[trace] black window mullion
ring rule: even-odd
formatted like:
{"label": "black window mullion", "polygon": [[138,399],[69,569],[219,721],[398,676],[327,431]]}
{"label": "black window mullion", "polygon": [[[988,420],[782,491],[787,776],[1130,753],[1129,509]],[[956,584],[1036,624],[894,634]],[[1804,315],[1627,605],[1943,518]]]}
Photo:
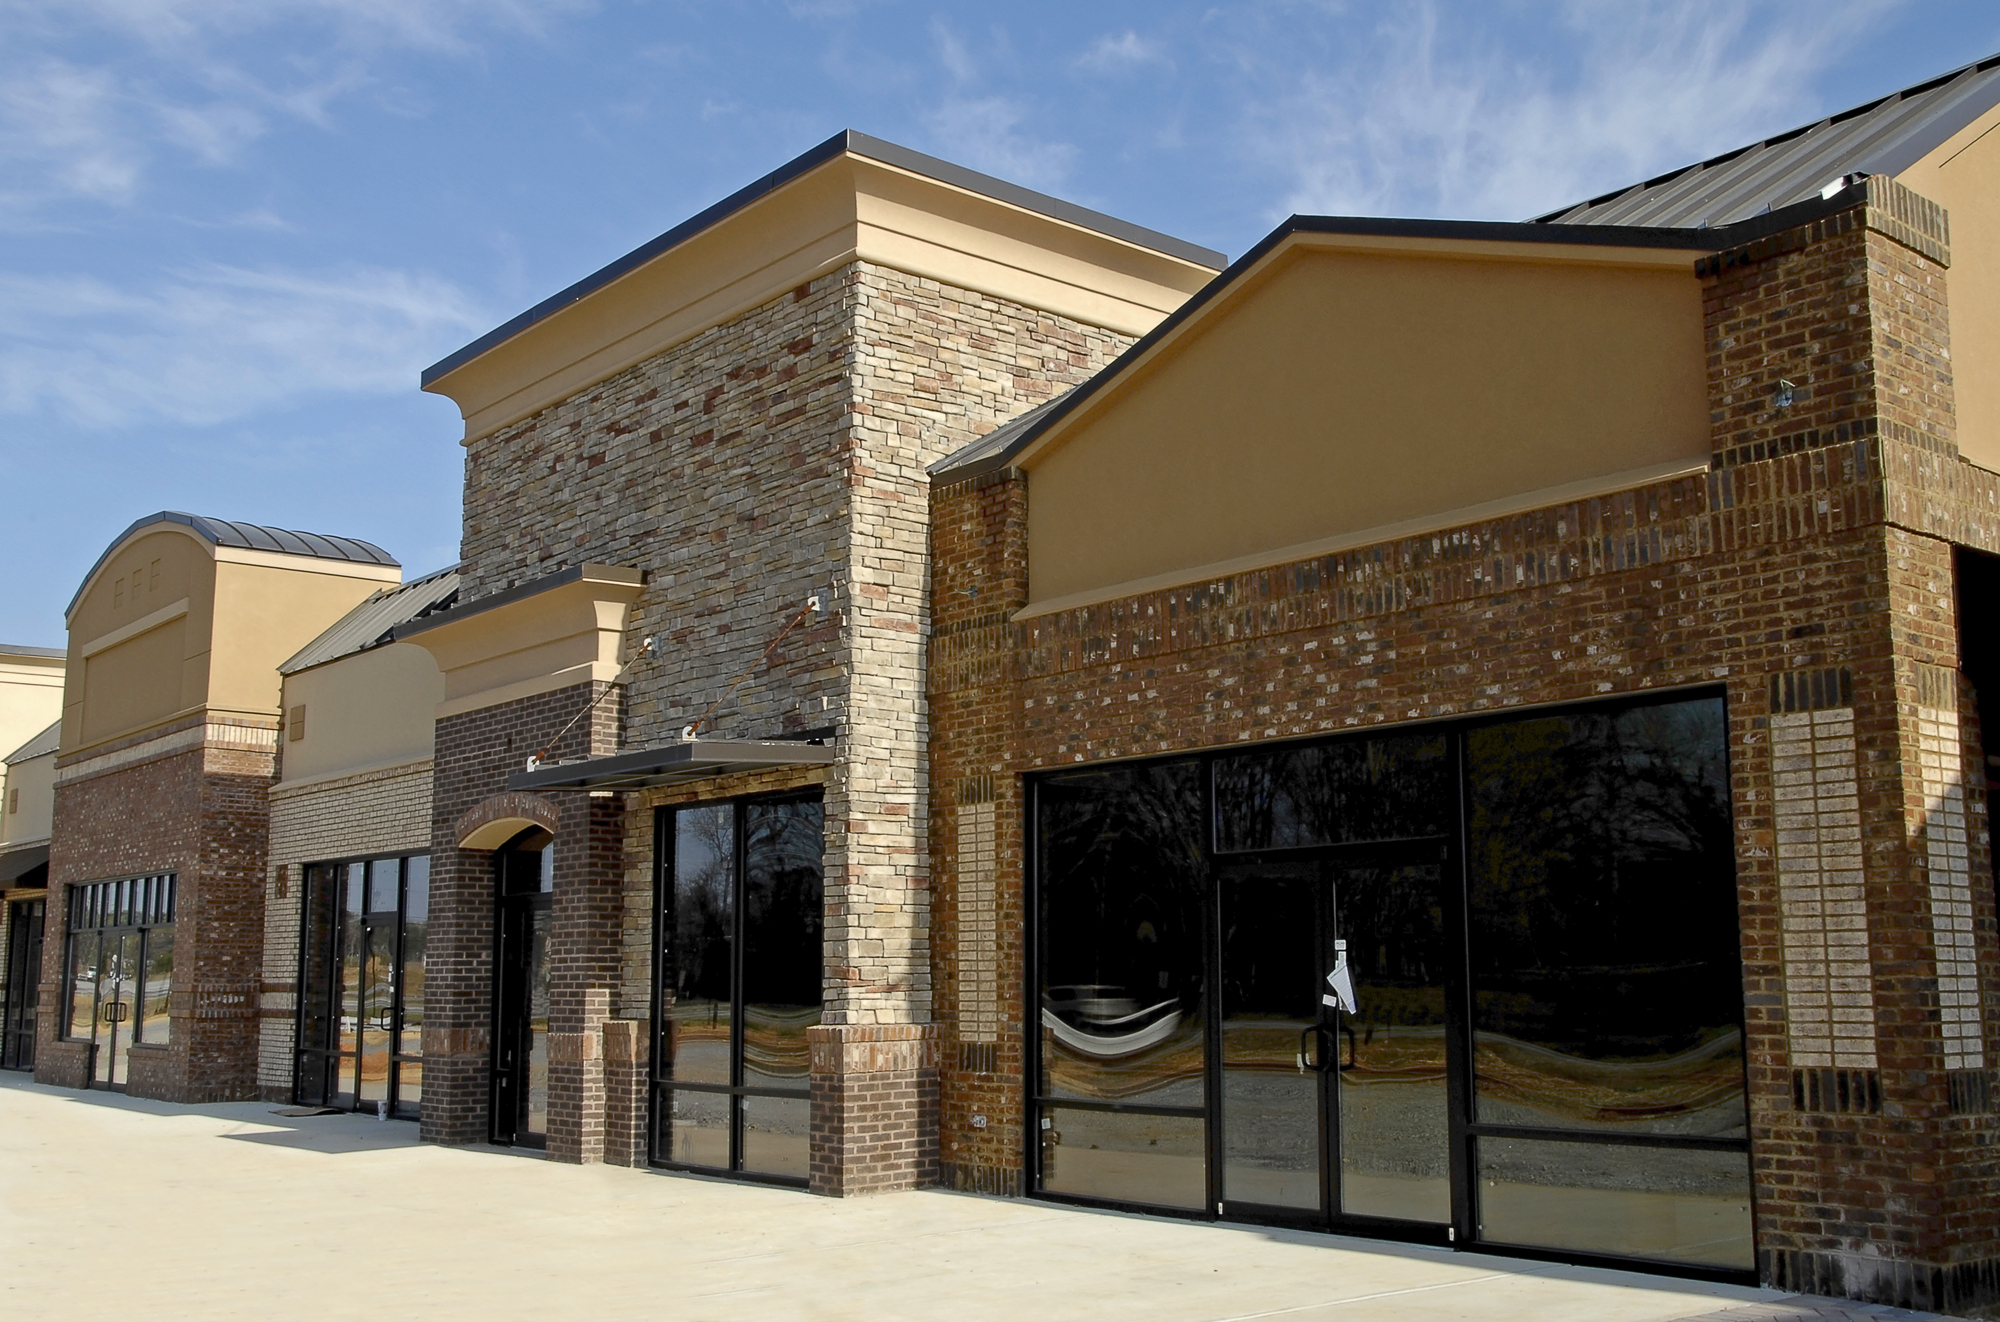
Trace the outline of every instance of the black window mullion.
{"label": "black window mullion", "polygon": [[732,805],[733,858],[732,863],[732,936],[730,983],[731,1001],[730,1081],[731,1085],[729,1170],[739,1172],[744,1168],[742,1155],[745,1011],[743,1002],[745,983],[745,949],[747,933],[746,902],[746,815],[743,803],[739,801]]}
{"label": "black window mullion", "polygon": [[1453,830],[1445,869],[1447,987],[1446,1014],[1448,1165],[1451,1193],[1451,1238],[1456,1242],[1469,1244],[1477,1240],[1476,1170],[1471,1129],[1475,1096],[1470,927],[1470,883],[1467,869],[1469,818],[1465,732],[1461,729],[1447,737],[1452,787],[1454,794]]}

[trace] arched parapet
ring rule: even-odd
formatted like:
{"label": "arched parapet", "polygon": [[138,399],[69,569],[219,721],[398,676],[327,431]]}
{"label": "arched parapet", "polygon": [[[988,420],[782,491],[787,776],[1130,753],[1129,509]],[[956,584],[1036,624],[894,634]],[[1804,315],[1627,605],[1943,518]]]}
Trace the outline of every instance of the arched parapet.
{"label": "arched parapet", "polygon": [[488,796],[462,814],[455,823],[454,834],[460,849],[493,851],[526,829],[537,826],[554,834],[559,820],[557,806],[547,797],[525,793],[510,792]]}

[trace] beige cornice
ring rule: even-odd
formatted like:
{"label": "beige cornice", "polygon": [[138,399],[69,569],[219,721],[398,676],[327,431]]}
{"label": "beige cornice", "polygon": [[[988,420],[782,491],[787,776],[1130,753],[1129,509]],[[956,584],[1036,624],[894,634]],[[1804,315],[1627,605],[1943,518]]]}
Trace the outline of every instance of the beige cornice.
{"label": "beige cornice", "polygon": [[466,444],[492,433],[855,260],[877,264],[1132,335],[1143,334],[1215,274],[1213,268],[850,152],[833,158],[435,379],[424,388],[457,401],[466,422]]}

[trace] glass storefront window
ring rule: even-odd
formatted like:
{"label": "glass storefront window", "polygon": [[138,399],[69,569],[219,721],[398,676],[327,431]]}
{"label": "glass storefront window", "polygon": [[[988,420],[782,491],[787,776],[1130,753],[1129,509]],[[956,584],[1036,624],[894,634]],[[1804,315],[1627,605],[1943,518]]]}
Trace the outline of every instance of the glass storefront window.
{"label": "glass storefront window", "polygon": [[405,856],[312,864],[303,868],[301,957],[295,1095],[299,1103],[386,1112],[410,1119],[420,1114],[423,971],[428,910],[428,855]]}
{"label": "glass storefront window", "polygon": [[1753,1265],[1749,1159],[1747,1152],[1489,1137],[1479,1139],[1477,1188],[1480,1236],[1489,1242],[1644,1258],[1727,1269],[1749,1270]]}
{"label": "glass storefront window", "polygon": [[1220,852],[1242,852],[1430,837],[1444,833],[1453,807],[1446,739],[1441,734],[1422,734],[1349,739],[1340,743],[1296,746],[1219,758],[1215,763],[1216,847]]}
{"label": "glass storefront window", "polygon": [[135,1043],[166,1046],[172,1038],[170,1007],[173,973],[176,875],[161,874],[149,877],[118,879],[70,887],[66,977],[70,1000],[65,1036],[94,1044],[91,1082],[115,1089],[127,1083],[130,1047]]}

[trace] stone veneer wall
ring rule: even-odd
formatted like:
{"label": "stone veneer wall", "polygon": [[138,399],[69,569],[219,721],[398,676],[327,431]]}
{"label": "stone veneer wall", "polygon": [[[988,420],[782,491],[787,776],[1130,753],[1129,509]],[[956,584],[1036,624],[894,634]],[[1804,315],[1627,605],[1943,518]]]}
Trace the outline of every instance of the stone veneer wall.
{"label": "stone veneer wall", "polygon": [[[1983,1089],[1952,1081],[1942,1027],[1928,809],[1946,798],[1917,775],[1942,710],[1972,711],[1940,694],[1959,679],[1949,536],[1995,550],[1996,478],[1958,460],[1952,443],[1942,215],[1907,191],[1873,181],[1861,206],[1704,263],[1716,456],[1708,474],[1012,623],[1026,599],[1026,476],[1004,471],[934,492],[933,766],[939,875],[935,961],[942,1024],[981,1022],[959,999],[990,984],[960,966],[960,896],[994,896],[1000,966],[997,1044],[947,1031],[940,1071],[942,1169],[957,1187],[1010,1190],[1023,1181],[1025,922],[1022,774],[1044,768],[1692,685],[1727,689],[1743,947],[1759,1272],[1767,1283],[1924,1307],[1966,1309],[2000,1299],[2000,1129]],[[1826,958],[1792,939],[1828,899],[1787,892],[1810,850],[1815,885],[1858,885],[1868,939],[1862,985],[1825,983]],[[1797,817],[1822,789],[1790,745],[1801,712],[1812,715],[1859,823],[1857,853]],[[1985,1007],[1977,1044],[1991,1060],[1999,963],[1991,885],[1978,888],[1967,917],[1982,986],[1961,1011],[1951,1051],[1969,1051],[1964,1015]],[[1992,876],[1977,722],[1960,720],[1957,763],[1971,872]],[[1831,1018],[1801,1014],[1807,1003],[1838,1009],[1844,1055],[1817,1055]],[[1779,375],[1804,385],[1795,411],[1774,416],[1767,401]],[[976,827],[990,810],[1000,825],[990,841]]]}
{"label": "stone veneer wall", "polygon": [[260,1094],[269,1100],[290,1100],[294,1086],[303,875],[305,866],[315,862],[428,851],[431,843],[432,760],[425,758],[398,765],[295,785],[277,785],[270,791],[270,838],[264,909],[264,951],[258,1005],[259,1035],[257,1078]]}
{"label": "stone veneer wall", "polygon": [[276,725],[240,720],[213,722],[199,718],[133,739],[58,770],[51,855],[50,915],[43,962],[36,1079],[77,1088],[88,1082],[88,1046],[60,1039],[66,1002],[62,990],[68,886],[89,881],[172,871],[177,874],[174,986],[170,995],[171,1041],[164,1049],[140,1045],[131,1052],[129,1092],[181,1103],[241,1099],[256,1096],[256,1001],[263,942],[262,886],[268,827],[267,795],[275,772]]}
{"label": "stone veneer wall", "polygon": [[[627,633],[661,638],[661,650],[626,672],[624,747],[671,740],[747,671],[750,677],[704,732],[753,738],[829,729],[842,756],[827,780],[827,1026],[822,1036],[861,1024],[929,1024],[930,1013],[923,639],[927,625],[928,463],[1100,368],[1128,344],[1126,337],[878,266],[855,262],[467,447],[465,601],[585,560],[634,566],[648,574]],[[760,665],[760,654],[814,592],[827,604]],[[649,809],[626,832],[650,832]],[[856,1188],[873,1179],[854,1167]]]}

